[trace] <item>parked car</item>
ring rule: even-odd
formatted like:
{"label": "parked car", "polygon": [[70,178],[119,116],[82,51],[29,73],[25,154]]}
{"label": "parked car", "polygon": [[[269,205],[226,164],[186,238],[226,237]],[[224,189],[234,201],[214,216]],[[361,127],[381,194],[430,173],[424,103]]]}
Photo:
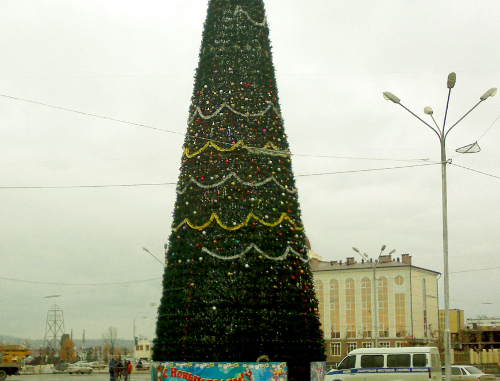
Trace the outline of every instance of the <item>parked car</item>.
{"label": "parked car", "polygon": [[[451,377],[452,381],[495,381],[496,377],[492,374],[486,374],[479,369],[473,366],[467,365],[451,365]],[[445,372],[445,368],[442,366],[442,374],[444,379]]]}
{"label": "parked car", "polygon": [[64,363],[60,363],[55,367],[56,371],[61,371],[59,372],[66,371],[69,365],[68,363],[62,362]]}
{"label": "parked car", "polygon": [[145,361],[139,360],[139,361],[136,365],[136,370],[149,370],[151,366],[151,363],[147,361]]}
{"label": "parked car", "polygon": [[87,364],[79,363],[81,364],[76,363],[71,365],[67,368],[67,372],[70,374],[74,373],[79,374],[85,374],[83,373],[91,374],[93,371],[92,367]]}

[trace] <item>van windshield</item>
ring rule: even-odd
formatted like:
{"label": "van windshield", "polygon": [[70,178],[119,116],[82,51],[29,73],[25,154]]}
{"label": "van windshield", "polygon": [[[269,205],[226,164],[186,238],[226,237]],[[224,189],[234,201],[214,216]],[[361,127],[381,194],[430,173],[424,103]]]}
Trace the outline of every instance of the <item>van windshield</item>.
{"label": "van windshield", "polygon": [[337,369],[351,369],[355,367],[356,357],[357,356],[348,356],[338,365]]}

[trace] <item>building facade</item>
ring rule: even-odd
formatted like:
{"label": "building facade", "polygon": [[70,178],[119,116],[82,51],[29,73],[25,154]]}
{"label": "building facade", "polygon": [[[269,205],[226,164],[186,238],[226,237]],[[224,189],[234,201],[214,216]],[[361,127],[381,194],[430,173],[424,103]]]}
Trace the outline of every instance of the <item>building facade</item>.
{"label": "building facade", "polygon": [[[470,329],[495,329],[500,330],[500,317],[495,317],[479,316],[475,318],[468,318],[467,321],[467,328]],[[463,321],[462,324],[463,326]]]}
{"label": "building facade", "polygon": [[[352,257],[347,259],[345,263],[338,261],[327,262],[311,257],[311,262],[315,283],[315,288],[319,303],[320,317],[327,346],[327,362],[338,362],[350,351],[357,348],[372,347],[375,342],[374,327],[375,315],[371,313],[375,298],[377,302],[378,334],[376,338],[379,347],[395,347],[405,345],[409,339],[424,344],[436,338],[439,333],[437,272],[411,265],[411,256],[404,254],[400,258],[392,259],[391,255],[380,256],[378,261],[368,260],[357,261]],[[377,285],[375,294],[374,277]]]}
{"label": "building facade", "polygon": [[468,318],[464,329],[460,331],[456,341],[457,347],[463,350],[471,350],[479,351],[500,349],[500,317],[492,317],[480,316],[476,318]]}
{"label": "building facade", "polygon": [[136,344],[134,350],[134,358],[136,361],[143,360],[150,360],[152,356],[152,343],[150,343],[147,339],[143,338],[141,338]]}
{"label": "building facade", "polygon": [[[455,343],[457,340],[459,332],[465,328],[464,319],[464,311],[459,309],[449,309],[450,317],[450,331],[452,339],[452,343]],[[445,326],[445,310],[439,310],[439,322],[440,332],[444,334]]]}

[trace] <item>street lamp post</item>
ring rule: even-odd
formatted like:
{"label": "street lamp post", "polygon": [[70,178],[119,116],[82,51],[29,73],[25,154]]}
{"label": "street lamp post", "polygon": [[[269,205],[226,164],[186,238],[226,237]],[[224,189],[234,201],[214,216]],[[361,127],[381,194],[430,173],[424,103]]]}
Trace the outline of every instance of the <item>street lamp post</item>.
{"label": "street lamp post", "polygon": [[455,84],[456,80],[456,74],[452,72],[448,76],[447,84],[448,96],[442,129],[438,126],[433,116],[433,110],[429,107],[424,107],[424,113],[430,115],[436,127],[435,128],[426,122],[402,104],[400,103],[400,99],[392,93],[388,92],[383,93],[384,98],[398,104],[418,119],[436,133],[440,141],[441,161],[442,187],[442,211],[443,233],[443,253],[444,267],[443,271],[444,289],[445,319],[444,346],[445,358],[445,381],[451,381],[451,336],[450,325],[449,302],[449,281],[448,258],[448,232],[447,209],[447,198],[446,165],[448,164],[446,156],[446,138],[451,130],[473,110],[482,102],[496,94],[497,88],[491,88],[481,96],[479,102],[475,105],[454,124],[446,130],[446,120],[451,91]]}
{"label": "street lamp post", "polygon": [[167,265],[163,262],[162,262],[147,249],[148,248],[142,247],[142,250],[146,252],[150,255],[161,264],[162,264],[163,268],[164,267]]}
{"label": "street lamp post", "polygon": [[[370,263],[367,253],[360,254],[362,253],[355,247],[352,249],[365,259],[367,260],[367,263],[369,263],[373,270],[373,305],[372,312],[373,310],[372,319],[372,346],[377,349],[378,345],[378,290],[377,286],[376,269],[379,262],[380,264],[380,258],[383,252],[386,248],[386,245],[382,245],[380,253],[374,265],[371,261]],[[393,254],[397,250],[392,250],[389,255]]]}

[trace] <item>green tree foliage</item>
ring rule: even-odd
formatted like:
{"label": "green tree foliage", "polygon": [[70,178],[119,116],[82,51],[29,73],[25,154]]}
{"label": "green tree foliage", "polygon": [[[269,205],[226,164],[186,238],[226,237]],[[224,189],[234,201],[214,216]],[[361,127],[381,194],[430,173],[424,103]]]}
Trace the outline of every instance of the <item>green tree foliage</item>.
{"label": "green tree foliage", "polygon": [[280,109],[263,0],[210,0],[191,103],[181,166],[163,284],[164,289],[160,307],[153,353],[154,360],[173,361],[256,361],[259,356],[266,355],[272,361],[286,361],[297,364],[325,360],[324,345],[318,315],[318,304],[315,296],[288,145]]}
{"label": "green tree foliage", "polygon": [[93,347],[89,347],[91,348],[87,348],[85,360],[88,362],[93,362],[97,361],[97,353]]}

